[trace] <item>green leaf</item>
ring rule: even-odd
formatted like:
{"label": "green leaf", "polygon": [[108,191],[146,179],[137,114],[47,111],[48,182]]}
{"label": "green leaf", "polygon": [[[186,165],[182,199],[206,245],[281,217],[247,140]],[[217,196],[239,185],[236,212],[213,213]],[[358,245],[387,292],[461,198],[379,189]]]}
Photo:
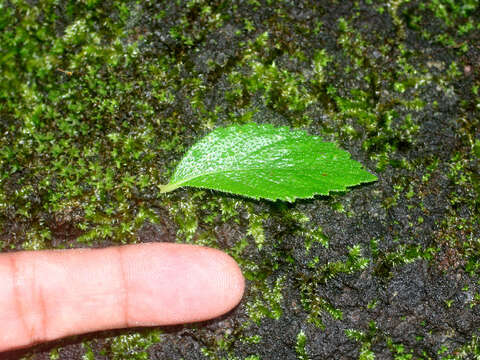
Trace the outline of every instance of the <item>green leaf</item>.
{"label": "green leaf", "polygon": [[297,198],[310,198],[317,194],[327,195],[332,191],[345,191],[347,187],[367,182],[376,181],[376,177],[363,169],[361,164],[351,159],[349,153],[338,148],[335,144],[321,141],[319,137],[309,135],[302,131],[268,125],[246,124],[216,129],[191,147],[178,165],[169,183],[160,187],[161,192],[168,192],[182,186],[189,186],[212,189],[254,198],[263,198],[271,200],[282,200],[293,201]]}

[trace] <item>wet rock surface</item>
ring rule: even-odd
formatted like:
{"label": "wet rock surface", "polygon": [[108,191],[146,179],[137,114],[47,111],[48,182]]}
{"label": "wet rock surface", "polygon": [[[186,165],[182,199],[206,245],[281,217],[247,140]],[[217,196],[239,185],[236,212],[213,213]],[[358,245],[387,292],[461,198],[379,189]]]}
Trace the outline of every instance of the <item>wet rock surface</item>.
{"label": "wet rock surface", "polygon": [[[5,55],[0,62],[0,75],[7,80],[0,85],[0,251],[78,247],[99,247],[136,242],[171,241],[194,243],[223,249],[237,259],[248,282],[245,297],[238,307],[221,318],[204,323],[167,328],[124,330],[79,336],[4,356],[8,358],[109,359],[470,359],[480,355],[479,335],[480,317],[480,159],[480,48],[480,7],[475,1],[249,1],[83,2],[75,4],[42,0],[33,4],[14,1],[1,3],[0,46]],[[157,192],[187,148],[214,127],[251,121],[301,128],[337,143],[379,177],[376,183],[355,187],[348,192],[289,203],[257,201],[205,190],[181,189],[166,195]]]}

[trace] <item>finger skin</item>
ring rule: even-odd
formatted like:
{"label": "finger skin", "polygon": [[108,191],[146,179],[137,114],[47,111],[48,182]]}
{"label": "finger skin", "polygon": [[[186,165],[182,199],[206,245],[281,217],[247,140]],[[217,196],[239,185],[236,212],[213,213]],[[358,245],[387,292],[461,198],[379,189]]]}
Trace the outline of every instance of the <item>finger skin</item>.
{"label": "finger skin", "polygon": [[0,254],[0,352],[76,334],[114,328],[176,324],[200,321],[216,317],[229,311],[240,302],[244,289],[244,279],[238,266],[231,257],[220,251],[199,246],[164,243],[151,243],[99,249],[84,249],[10,253]]}

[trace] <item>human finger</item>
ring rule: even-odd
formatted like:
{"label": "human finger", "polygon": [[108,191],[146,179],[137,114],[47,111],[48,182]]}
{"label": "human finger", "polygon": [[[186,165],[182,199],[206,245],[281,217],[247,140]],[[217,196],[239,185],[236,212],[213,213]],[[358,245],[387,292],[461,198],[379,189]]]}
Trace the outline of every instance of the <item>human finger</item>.
{"label": "human finger", "polygon": [[75,334],[117,328],[176,324],[200,321],[216,317],[229,311],[240,302],[244,289],[244,279],[238,266],[232,258],[219,250],[191,245],[164,243],[151,243],[98,249],[84,249],[5,253],[0,256],[0,351],[14,349]]}

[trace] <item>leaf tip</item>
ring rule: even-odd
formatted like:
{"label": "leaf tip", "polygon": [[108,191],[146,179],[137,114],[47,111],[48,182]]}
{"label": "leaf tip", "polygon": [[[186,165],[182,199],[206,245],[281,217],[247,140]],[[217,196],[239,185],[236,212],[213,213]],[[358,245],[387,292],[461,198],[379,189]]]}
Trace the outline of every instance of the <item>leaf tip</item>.
{"label": "leaf tip", "polygon": [[367,174],[367,178],[365,182],[373,182],[378,181],[378,177],[374,174],[373,174],[368,171],[366,171],[368,175]]}

